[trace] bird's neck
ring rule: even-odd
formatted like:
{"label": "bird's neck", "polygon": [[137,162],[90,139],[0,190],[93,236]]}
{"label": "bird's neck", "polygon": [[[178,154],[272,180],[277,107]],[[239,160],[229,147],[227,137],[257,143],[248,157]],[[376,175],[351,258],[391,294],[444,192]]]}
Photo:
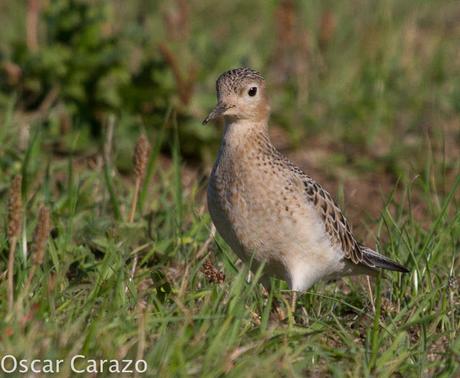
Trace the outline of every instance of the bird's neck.
{"label": "bird's neck", "polygon": [[270,143],[267,120],[254,122],[249,120],[237,120],[225,119],[225,128],[222,143],[222,147],[232,150],[242,152],[240,153],[247,152],[255,148],[261,143]]}

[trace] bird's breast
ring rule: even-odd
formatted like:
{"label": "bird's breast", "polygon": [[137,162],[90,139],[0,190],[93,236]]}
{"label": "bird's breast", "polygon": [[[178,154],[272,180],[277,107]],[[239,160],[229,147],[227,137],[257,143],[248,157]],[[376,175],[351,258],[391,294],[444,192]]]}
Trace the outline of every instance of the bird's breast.
{"label": "bird's breast", "polygon": [[212,220],[222,237],[243,260],[254,259],[268,261],[281,261],[285,260],[286,239],[295,235],[292,228],[298,226],[296,218],[292,216],[301,207],[301,198],[297,202],[291,192],[292,205],[288,205],[287,180],[281,176],[273,176],[268,163],[264,166],[262,161],[250,155],[249,160],[239,155],[236,161],[229,156],[224,160],[218,159],[210,177],[208,188],[208,205]]}

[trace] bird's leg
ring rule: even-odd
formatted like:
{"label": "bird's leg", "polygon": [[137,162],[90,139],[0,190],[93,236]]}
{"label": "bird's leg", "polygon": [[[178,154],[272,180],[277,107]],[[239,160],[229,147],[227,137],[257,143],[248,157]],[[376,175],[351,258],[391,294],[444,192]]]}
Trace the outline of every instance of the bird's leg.
{"label": "bird's leg", "polygon": [[291,298],[290,311],[291,311],[294,316],[295,314],[296,309],[297,295],[297,291],[292,291],[291,294]]}
{"label": "bird's leg", "polygon": [[279,322],[283,322],[286,318],[286,315],[284,311],[280,305],[279,304],[277,299],[275,298],[273,298],[272,305],[272,312],[276,317],[276,318]]}

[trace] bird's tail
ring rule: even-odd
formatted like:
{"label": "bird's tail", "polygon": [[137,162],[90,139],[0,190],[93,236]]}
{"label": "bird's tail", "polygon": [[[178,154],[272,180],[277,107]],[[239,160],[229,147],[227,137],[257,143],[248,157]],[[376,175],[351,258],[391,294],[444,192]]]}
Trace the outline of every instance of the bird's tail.
{"label": "bird's tail", "polygon": [[385,269],[400,272],[407,273],[410,271],[406,267],[392,260],[387,257],[380,254],[365,246],[361,246],[361,250],[363,254],[363,257],[368,266]]}

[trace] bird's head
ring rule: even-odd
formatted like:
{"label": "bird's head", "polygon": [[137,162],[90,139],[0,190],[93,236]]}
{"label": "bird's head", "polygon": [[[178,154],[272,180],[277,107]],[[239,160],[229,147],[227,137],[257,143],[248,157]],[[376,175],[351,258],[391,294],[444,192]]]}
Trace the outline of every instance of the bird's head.
{"label": "bird's head", "polygon": [[236,68],[228,71],[220,75],[216,83],[217,101],[217,105],[205,119],[202,124],[206,124],[210,121],[221,116],[228,120],[234,119],[237,120],[246,120],[256,122],[267,120],[270,110],[265,91],[265,82],[263,77],[256,71],[249,68]]}

